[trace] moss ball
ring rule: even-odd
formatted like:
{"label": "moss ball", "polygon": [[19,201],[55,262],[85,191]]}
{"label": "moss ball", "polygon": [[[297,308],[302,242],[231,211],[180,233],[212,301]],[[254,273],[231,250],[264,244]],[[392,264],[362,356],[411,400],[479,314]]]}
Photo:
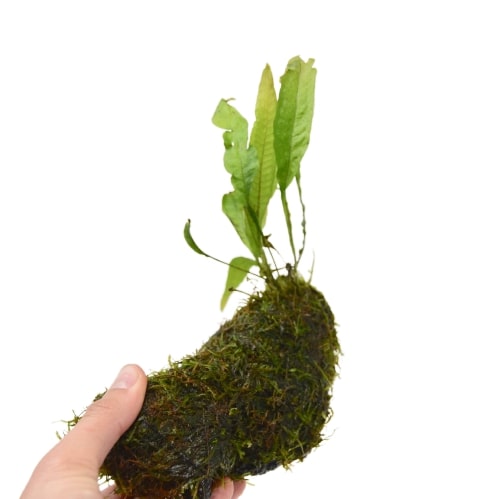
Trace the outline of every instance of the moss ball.
{"label": "moss ball", "polygon": [[150,375],[144,405],[135,422],[111,450],[102,467],[101,474],[115,481],[120,492],[127,496],[146,498],[210,498],[212,484],[224,477],[238,479],[263,473],[302,459],[323,440],[322,431],[331,414],[330,404],[332,384],[336,376],[340,351],[333,314],[323,295],[298,275],[279,276],[268,282],[264,291],[251,297],[195,354],[173,363],[166,369]]}

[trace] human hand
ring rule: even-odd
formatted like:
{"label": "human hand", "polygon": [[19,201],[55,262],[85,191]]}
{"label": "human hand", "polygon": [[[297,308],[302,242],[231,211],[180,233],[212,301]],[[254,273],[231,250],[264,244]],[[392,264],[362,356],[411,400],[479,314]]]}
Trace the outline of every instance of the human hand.
{"label": "human hand", "polygon": [[[135,420],[142,406],[148,379],[141,368],[135,365],[127,365],[120,372],[117,378],[102,398],[88,407],[84,416],[71,431],[38,463],[20,499],[60,499],[69,497],[73,499],[117,499],[121,497],[113,493],[113,486],[100,492],[97,480],[99,469],[108,453],[119,438]],[[236,482],[227,479],[212,491],[212,499],[236,499],[242,494],[245,485],[244,481]]]}

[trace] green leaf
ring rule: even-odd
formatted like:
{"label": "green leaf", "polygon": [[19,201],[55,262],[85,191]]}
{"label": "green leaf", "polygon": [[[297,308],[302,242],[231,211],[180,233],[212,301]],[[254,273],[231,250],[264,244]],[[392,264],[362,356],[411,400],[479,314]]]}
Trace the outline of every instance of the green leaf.
{"label": "green leaf", "polygon": [[277,102],[272,73],[270,68],[267,64],[261,77],[255,110],[256,119],[251,134],[250,143],[257,151],[259,167],[256,172],[250,190],[249,203],[255,215],[261,231],[264,228],[268,204],[276,189],[276,176],[277,166],[274,149],[274,124]]}
{"label": "green leaf", "polygon": [[234,189],[242,192],[247,198],[249,193],[258,164],[258,159],[255,151],[248,147],[248,124],[246,120],[235,108],[231,106],[227,100],[222,99],[217,107],[213,116],[212,121],[216,126],[226,130],[223,135],[225,149],[224,160],[224,165],[227,171],[232,175],[231,179]]}
{"label": "green leaf", "polygon": [[286,189],[299,172],[301,160],[309,144],[314,105],[316,70],[313,66],[314,60],[309,58],[307,64],[298,57],[294,57],[289,62],[286,70],[281,79],[281,84],[274,126],[274,142],[276,158],[278,167],[277,174],[277,180],[282,191]]}
{"label": "green leaf", "polygon": [[225,307],[232,291],[236,289],[243,281],[249,272],[251,268],[258,265],[257,261],[244,257],[235,257],[229,264],[229,269],[224,293],[221,300],[221,309],[223,310]]}
{"label": "green leaf", "polygon": [[225,194],[222,201],[222,209],[230,220],[244,244],[248,247],[255,258],[259,258],[262,252],[261,231],[258,221],[250,202],[250,190],[259,167],[257,151],[253,146],[248,146],[248,124],[238,111],[229,104],[227,100],[221,100],[213,116],[213,124],[226,130],[223,135],[225,148],[224,161],[225,168],[231,175],[231,181],[235,191]]}
{"label": "green leaf", "polygon": [[242,241],[249,249],[255,258],[259,258],[262,246],[260,232],[251,218],[245,197],[240,191],[236,190],[224,195],[222,199],[222,209],[233,225]]}
{"label": "green leaf", "polygon": [[190,229],[191,221],[189,218],[184,227],[184,238],[189,246],[197,253],[212,258],[207,254],[199,248],[199,247],[195,242],[191,234]]}

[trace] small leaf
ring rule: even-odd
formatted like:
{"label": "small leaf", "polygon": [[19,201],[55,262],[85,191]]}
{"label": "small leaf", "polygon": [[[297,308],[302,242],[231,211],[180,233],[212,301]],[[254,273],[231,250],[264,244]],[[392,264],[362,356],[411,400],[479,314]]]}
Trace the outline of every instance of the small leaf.
{"label": "small leaf", "polygon": [[285,73],[281,78],[281,84],[274,126],[274,141],[276,157],[278,167],[277,178],[281,191],[286,189],[299,172],[301,160],[309,144],[314,105],[316,70],[313,66],[314,60],[310,58],[306,64],[298,57],[290,59]]}
{"label": "small leaf", "polygon": [[236,289],[243,281],[252,267],[258,265],[257,261],[244,257],[235,257],[229,264],[229,269],[225,289],[221,301],[221,309],[223,310],[225,307],[232,291]]}
{"label": "small leaf", "polygon": [[197,253],[205,256],[210,257],[210,256],[200,249],[198,245],[195,242],[191,234],[190,229],[191,221],[189,218],[184,227],[184,238],[191,249],[192,249]]}

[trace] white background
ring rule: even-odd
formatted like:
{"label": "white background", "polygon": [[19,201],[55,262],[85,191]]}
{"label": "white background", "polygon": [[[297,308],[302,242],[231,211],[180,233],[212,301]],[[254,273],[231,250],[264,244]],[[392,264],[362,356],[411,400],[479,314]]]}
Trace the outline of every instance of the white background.
{"label": "white background", "polygon": [[307,272],[315,252],[314,284],[324,292],[336,315],[344,354],[332,404],[336,413],[327,430],[330,439],[290,472],[276,471],[253,480],[244,497],[261,499],[278,497],[385,498],[499,497],[498,290],[499,20],[493,1],[254,1],[145,2],[2,2],[0,9],[0,334],[2,497],[18,497],[37,460],[54,444],[61,420],[84,408],[113,378],[123,363],[136,362],[148,373],[196,349],[238,305],[235,299],[223,314],[218,307],[227,269],[191,252],[181,237],[184,223],[190,216],[196,240],[207,251],[225,260],[247,254],[220,209],[220,196],[231,188],[223,167],[221,131],[210,123],[219,98],[236,97],[235,105],[251,120],[261,69],[270,62],[277,81],[290,57],[315,58],[318,71],[315,116],[310,147],[302,166],[309,236],[303,271]]}

